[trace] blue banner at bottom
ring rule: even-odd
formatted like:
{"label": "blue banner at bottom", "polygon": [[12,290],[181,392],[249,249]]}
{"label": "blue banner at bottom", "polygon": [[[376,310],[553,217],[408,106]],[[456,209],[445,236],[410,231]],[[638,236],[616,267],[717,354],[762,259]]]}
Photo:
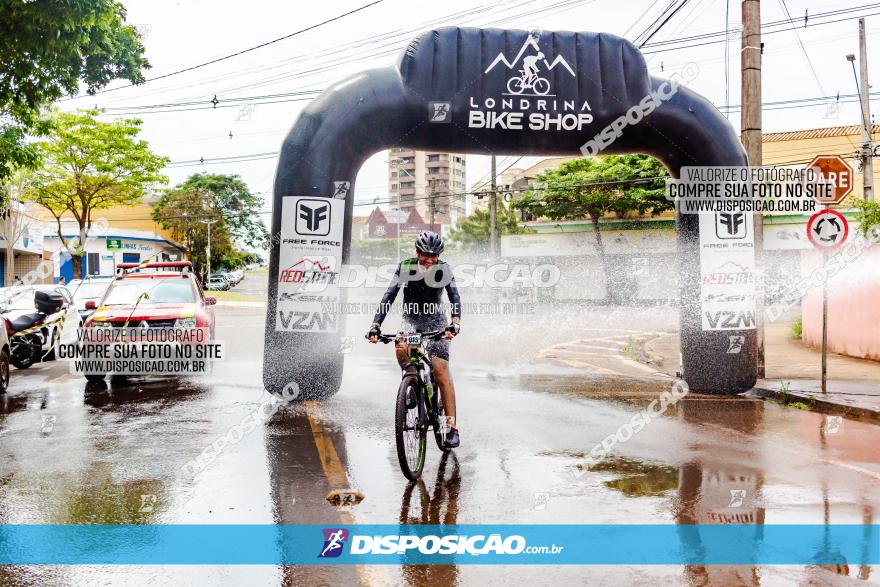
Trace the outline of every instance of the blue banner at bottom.
{"label": "blue banner at bottom", "polygon": [[765,565],[772,564],[823,565],[880,563],[880,525],[473,525],[79,525],[0,525],[0,564],[394,564],[598,564]]}

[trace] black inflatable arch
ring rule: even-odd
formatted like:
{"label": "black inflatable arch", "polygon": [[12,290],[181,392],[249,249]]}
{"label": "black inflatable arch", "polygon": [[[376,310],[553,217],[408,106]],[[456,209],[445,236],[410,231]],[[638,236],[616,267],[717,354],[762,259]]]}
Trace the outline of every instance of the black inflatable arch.
{"label": "black inflatable arch", "polygon": [[[293,382],[301,398],[324,398],[339,390],[343,366],[339,340],[345,324],[344,315],[311,325],[314,331],[293,331],[281,327],[282,316],[288,328],[297,303],[288,296],[279,304],[279,277],[287,267],[279,267],[280,250],[289,245],[291,216],[282,227],[282,209],[285,198],[306,196],[316,199],[345,197],[342,262],[348,259],[355,176],[367,157],[391,147],[502,155],[578,155],[583,144],[654,91],[669,90],[668,81],[650,76],[642,55],[631,43],[612,34],[585,32],[550,32],[465,28],[442,28],[424,33],[409,44],[396,66],[365,71],[330,87],[304,110],[284,140],[275,181],[271,233],[277,236],[271,246],[263,379],[267,390],[278,395]],[[683,376],[692,391],[731,395],[749,389],[756,381],[756,330],[704,330],[701,312],[700,232],[698,216],[679,214],[676,220],[681,302],[681,347]],[[638,124],[627,126],[603,153],[639,152],[656,156],[677,177],[682,166],[710,165],[747,166],[746,155],[732,127],[709,101],[684,86]],[[537,66],[544,83],[525,89],[510,80],[519,75],[523,56],[544,53]],[[481,128],[481,116],[507,111],[524,111],[519,129],[515,117],[506,119],[505,127]],[[565,119],[568,128],[557,128],[557,117],[567,114],[591,115]],[[734,335],[741,347],[737,353],[729,352]],[[535,129],[529,127],[531,113],[538,113]]]}

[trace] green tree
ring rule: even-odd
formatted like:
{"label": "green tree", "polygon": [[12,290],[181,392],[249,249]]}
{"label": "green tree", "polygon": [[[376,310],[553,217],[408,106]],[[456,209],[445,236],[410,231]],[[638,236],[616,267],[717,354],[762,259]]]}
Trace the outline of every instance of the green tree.
{"label": "green tree", "polygon": [[251,247],[262,248],[268,246],[268,231],[260,216],[260,211],[263,204],[262,200],[250,192],[247,184],[236,175],[196,173],[164,194],[154,207],[154,216],[164,216],[168,208],[165,199],[174,199],[177,205],[186,205],[186,201],[176,197],[178,193],[197,193],[205,194],[209,200],[205,209],[199,207],[195,211],[215,213],[223,218],[226,229],[234,240]]}
{"label": "green tree", "polygon": [[0,200],[0,234],[5,242],[5,262],[4,283],[8,286],[13,284],[16,273],[14,247],[18,239],[22,236],[27,225],[22,202],[29,176],[28,171],[24,168],[19,168],[6,182],[2,187],[4,192]]}
{"label": "green tree", "polygon": [[204,284],[208,272],[207,257],[208,239],[210,235],[211,253],[211,267],[212,271],[226,265],[226,258],[235,254],[232,237],[229,226],[218,208],[213,194],[209,192],[181,188],[182,184],[166,192],[153,208],[153,218],[164,228],[171,231],[174,238],[183,242],[186,246],[195,272]]}
{"label": "green tree", "polygon": [[121,3],[111,0],[0,0],[0,125],[0,184],[11,175],[15,167],[36,167],[39,153],[26,139],[27,134],[42,135],[48,131],[48,125],[39,118],[39,109],[64,96],[77,94],[83,82],[87,93],[92,94],[115,79],[125,79],[135,84],[144,83],[143,69],[151,67],[143,55],[144,49],[135,27],[124,24],[125,10]]}
{"label": "green tree", "polygon": [[[393,238],[381,239],[356,239],[351,241],[350,252],[350,263],[374,264],[393,263],[397,260],[397,240]],[[414,256],[412,238],[401,236],[401,257],[406,258]]]}
{"label": "green tree", "polygon": [[[82,256],[85,244],[93,223],[95,211],[118,205],[132,205],[139,202],[152,185],[168,181],[160,172],[169,160],[150,151],[148,142],[136,139],[142,122],[136,119],[118,119],[111,122],[103,122],[96,119],[99,111],[79,111],[75,113],[56,113],[53,118],[53,129],[46,139],[35,144],[43,160],[43,166],[33,173],[25,195],[29,199],[45,207],[56,220],[58,235],[63,245],[73,257],[75,277],[82,277]],[[62,218],[69,215],[78,222],[78,238],[68,239],[62,233]]]}
{"label": "green tree", "polygon": [[610,212],[623,219],[634,213],[656,215],[664,211],[673,209],[673,204],[665,199],[665,181],[659,178],[669,175],[666,169],[658,160],[646,155],[632,154],[627,155],[611,155],[587,159],[581,158],[568,161],[555,168],[546,170],[538,176],[535,189],[526,192],[513,206],[537,217],[544,217],[554,220],[570,220],[589,219],[592,223],[596,244],[596,249],[606,276],[609,270],[600,228],[600,219]]}
{"label": "green tree", "polygon": [[[490,214],[488,210],[477,210],[458,224],[457,228],[450,231],[449,238],[454,244],[464,250],[485,254],[489,253],[490,235]],[[527,228],[520,225],[514,212],[499,202],[497,209],[496,223],[499,236],[505,234],[520,234],[530,232]]]}
{"label": "green tree", "polygon": [[860,224],[859,229],[863,236],[868,237],[875,233],[880,237],[880,202],[854,198],[851,201],[853,205],[859,209],[857,220]]}

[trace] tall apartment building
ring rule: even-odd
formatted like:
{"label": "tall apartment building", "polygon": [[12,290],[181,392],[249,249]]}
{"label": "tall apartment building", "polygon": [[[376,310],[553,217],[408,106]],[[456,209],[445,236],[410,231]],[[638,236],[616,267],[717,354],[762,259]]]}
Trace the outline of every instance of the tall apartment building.
{"label": "tall apartment building", "polygon": [[397,209],[399,195],[400,209],[406,214],[415,209],[425,221],[430,222],[432,201],[434,208],[434,221],[440,224],[453,225],[466,216],[466,164],[464,155],[439,152],[429,152],[397,148],[390,151],[388,168],[390,204],[392,211]]}

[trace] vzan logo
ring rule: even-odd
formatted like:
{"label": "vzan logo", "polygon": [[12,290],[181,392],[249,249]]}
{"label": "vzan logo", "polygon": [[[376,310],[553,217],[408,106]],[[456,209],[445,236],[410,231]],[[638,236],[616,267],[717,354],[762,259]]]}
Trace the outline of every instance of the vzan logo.
{"label": "vzan logo", "polygon": [[755,316],[753,311],[738,311],[722,310],[713,312],[708,311],[704,312],[705,317],[709,325],[713,329],[721,330],[730,329],[751,329],[755,327]]}
{"label": "vzan logo", "polygon": [[331,224],[330,219],[331,209],[329,203],[323,200],[300,200],[297,205],[296,232],[299,234],[305,234],[323,236],[329,234]]}
{"label": "vzan logo", "polygon": [[471,96],[469,102],[468,127],[475,128],[521,130],[527,128],[540,131],[580,130],[594,121],[589,103],[584,99],[580,104],[577,100],[556,99],[551,90],[550,75],[557,66],[567,71],[572,77],[576,77],[575,71],[561,55],[556,55],[551,61],[539,45],[540,34],[531,33],[516,55],[509,61],[502,51],[485,70],[486,75],[501,63],[514,74],[507,79],[500,98],[485,97],[481,100]]}

